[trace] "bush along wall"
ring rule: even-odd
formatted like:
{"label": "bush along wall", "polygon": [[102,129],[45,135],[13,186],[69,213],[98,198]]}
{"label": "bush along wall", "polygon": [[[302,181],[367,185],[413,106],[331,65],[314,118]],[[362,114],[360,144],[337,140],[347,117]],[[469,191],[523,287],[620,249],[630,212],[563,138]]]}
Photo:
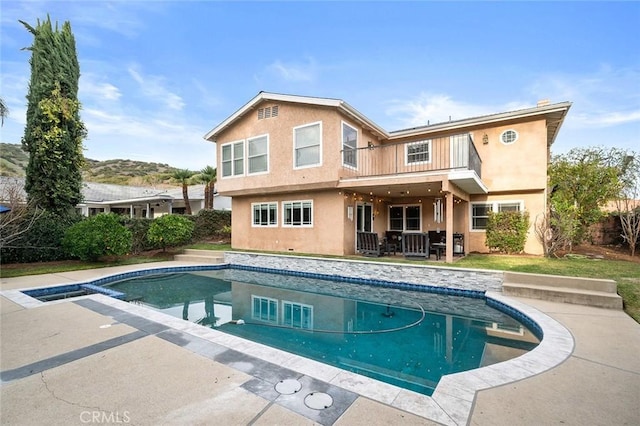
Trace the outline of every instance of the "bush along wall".
{"label": "bush along wall", "polygon": [[488,249],[510,254],[523,252],[529,226],[529,212],[505,211],[503,212],[490,212],[488,219],[486,231],[486,244]]}

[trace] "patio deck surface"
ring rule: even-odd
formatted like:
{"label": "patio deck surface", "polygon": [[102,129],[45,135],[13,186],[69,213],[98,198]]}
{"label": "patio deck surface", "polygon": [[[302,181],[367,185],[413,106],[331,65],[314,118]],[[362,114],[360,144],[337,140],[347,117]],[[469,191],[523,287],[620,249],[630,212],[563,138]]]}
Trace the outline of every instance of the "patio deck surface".
{"label": "patio deck surface", "polygon": [[[1,279],[0,316],[0,424],[7,425],[114,423],[145,424],[212,424],[221,422],[228,425],[315,424],[331,425],[464,424],[460,419],[416,415],[417,410],[402,410],[374,396],[384,390],[372,381],[364,381],[349,387],[337,386],[317,377],[333,377],[340,372],[323,364],[298,362],[289,358],[278,364],[261,361],[255,354],[268,348],[235,340],[232,351],[208,329],[103,296],[95,295],[44,304],[33,304],[29,300],[16,298],[16,289],[85,281],[143,266],[130,266],[5,279]],[[553,318],[569,329],[575,341],[574,351],[562,364],[530,378],[476,392],[467,424],[478,425],[625,425],[640,424],[640,325],[621,311],[519,298],[518,302],[525,303]],[[298,379],[304,389],[332,396],[332,406],[326,409],[311,409],[304,400],[310,393],[280,394],[274,390],[273,383],[292,377]],[[153,266],[180,266],[180,262],[164,262]]]}

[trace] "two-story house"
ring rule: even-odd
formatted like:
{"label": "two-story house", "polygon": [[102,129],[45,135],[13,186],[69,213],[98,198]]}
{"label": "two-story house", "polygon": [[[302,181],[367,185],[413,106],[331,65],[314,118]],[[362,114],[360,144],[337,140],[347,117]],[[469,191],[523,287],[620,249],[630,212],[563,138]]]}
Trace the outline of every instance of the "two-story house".
{"label": "two-story house", "polygon": [[545,212],[547,196],[547,169],[551,146],[571,105],[567,102],[552,104],[544,101],[531,108],[388,132],[342,100],[262,92],[206,134],[204,138],[217,144],[218,192],[232,198],[233,223],[232,248],[339,255],[356,253],[356,231],[372,231],[384,236],[386,231],[440,232],[446,245],[446,261],[451,262],[455,253],[486,252],[485,234],[488,212],[510,210],[529,211],[532,224],[525,247],[526,253],[541,254],[543,248],[535,236],[533,226],[536,216]]}

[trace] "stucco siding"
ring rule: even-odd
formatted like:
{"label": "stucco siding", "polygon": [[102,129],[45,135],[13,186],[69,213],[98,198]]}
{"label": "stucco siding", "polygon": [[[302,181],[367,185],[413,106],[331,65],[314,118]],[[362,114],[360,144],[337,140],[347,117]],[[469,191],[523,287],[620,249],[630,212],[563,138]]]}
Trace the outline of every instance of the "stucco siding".
{"label": "stucco siding", "polygon": [[[344,204],[343,197],[336,191],[321,191],[323,192],[282,194],[271,196],[239,197],[233,197],[232,248],[237,249],[250,249],[272,251],[324,254],[344,255]],[[283,226],[283,202],[308,200],[313,201],[313,226]],[[278,226],[252,226],[252,203],[276,202],[278,206]]]}

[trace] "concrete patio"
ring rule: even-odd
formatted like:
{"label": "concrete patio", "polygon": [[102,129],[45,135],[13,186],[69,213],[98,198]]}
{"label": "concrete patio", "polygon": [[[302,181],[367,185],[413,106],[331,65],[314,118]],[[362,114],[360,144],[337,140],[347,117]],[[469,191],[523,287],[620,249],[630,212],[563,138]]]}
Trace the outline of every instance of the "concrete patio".
{"label": "concrete patio", "polygon": [[[271,349],[236,341],[232,350],[225,346],[228,342],[212,337],[211,330],[134,305],[97,295],[42,304],[17,297],[16,289],[85,281],[128,270],[136,267],[117,267],[1,280],[0,328],[0,423],[4,425],[119,423],[142,425],[185,424],[269,425],[273,424],[374,425],[416,424],[530,425],[553,424],[582,425],[640,425],[640,326],[622,311],[513,297],[551,317],[569,329],[575,341],[574,350],[563,363],[533,377],[476,392],[470,414],[466,420],[416,415],[417,409],[400,409],[376,395],[378,384],[365,380],[351,387],[342,387],[316,377],[335,377],[339,370],[316,363],[312,365],[317,374],[304,374],[311,368],[305,362],[289,359],[281,364],[267,363],[257,357],[258,352]],[[290,377],[298,378],[304,389],[332,395],[332,407],[325,409],[311,409],[300,399],[309,393],[278,394],[271,384]],[[177,265],[181,262],[164,262],[153,266]]]}

